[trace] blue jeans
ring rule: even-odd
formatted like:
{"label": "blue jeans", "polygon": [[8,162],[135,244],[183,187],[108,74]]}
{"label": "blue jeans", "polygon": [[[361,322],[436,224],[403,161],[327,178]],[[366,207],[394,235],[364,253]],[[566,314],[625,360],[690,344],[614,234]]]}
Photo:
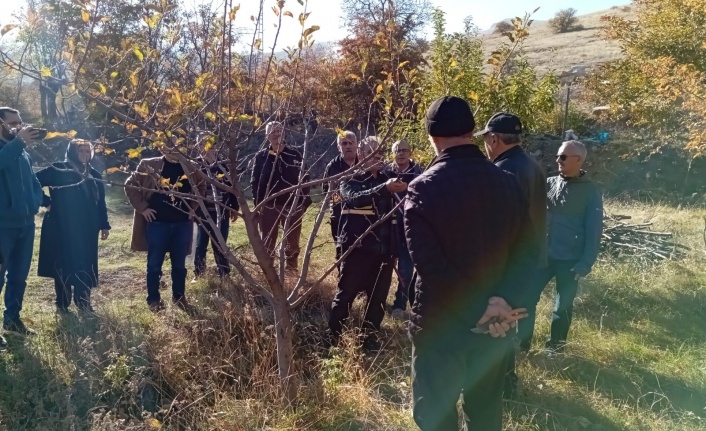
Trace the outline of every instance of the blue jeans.
{"label": "blue jeans", "polygon": [[[529,348],[533,335],[536,316],[536,306],[546,285],[554,278],[556,283],[556,298],[552,318],[549,344],[556,346],[566,343],[573,313],[573,304],[578,288],[578,282],[575,278],[576,274],[571,271],[577,261],[568,261],[549,259],[548,266],[542,269],[538,269],[529,298],[526,303],[528,310],[528,318],[521,320],[519,329],[521,344],[524,348]],[[523,324],[526,319],[527,323]]]}
{"label": "blue jeans", "polygon": [[2,291],[7,274],[7,285],[4,297],[5,308],[3,322],[8,324],[19,319],[26,287],[26,281],[29,274],[33,252],[35,225],[31,224],[23,227],[13,228],[0,227],[0,255],[1,259],[0,270],[0,291]]}
{"label": "blue jeans", "polygon": [[392,310],[397,309],[405,310],[408,302],[412,304],[414,298],[411,297],[409,291],[410,291],[409,287],[411,283],[414,271],[414,265],[405,241],[403,237],[399,245],[398,268],[398,286],[395,295],[395,299],[392,306]]}
{"label": "blue jeans", "polygon": [[185,283],[187,272],[185,264],[186,258],[189,253],[189,245],[191,241],[193,230],[193,222],[172,223],[152,222],[147,224],[146,235],[148,244],[147,271],[146,279],[148,293],[147,300],[148,304],[161,301],[159,290],[163,264],[167,251],[170,255],[173,299],[178,300],[185,296]]}
{"label": "blue jeans", "polygon": [[[230,266],[228,260],[218,247],[216,240],[210,237],[215,237],[212,227],[205,221],[204,225],[198,224],[197,241],[194,256],[194,271],[196,276],[202,275],[206,270],[206,257],[209,241],[211,242],[218,275],[222,277],[230,273]],[[218,222],[220,232],[226,242],[228,238],[230,220],[226,215],[219,220],[216,211],[208,211],[214,222]]]}

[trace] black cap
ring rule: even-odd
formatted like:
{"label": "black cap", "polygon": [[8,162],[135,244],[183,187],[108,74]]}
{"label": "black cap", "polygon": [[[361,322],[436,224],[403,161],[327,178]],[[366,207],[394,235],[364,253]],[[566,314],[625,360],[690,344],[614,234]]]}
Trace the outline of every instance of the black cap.
{"label": "black cap", "polygon": [[484,135],[490,132],[494,133],[513,134],[522,134],[522,124],[520,119],[516,115],[504,112],[500,112],[493,115],[487,123],[485,129],[476,133],[475,136],[479,136]]}
{"label": "black cap", "polygon": [[464,99],[453,96],[447,96],[438,99],[432,103],[427,112],[425,118],[427,134],[434,137],[452,137],[463,136],[473,132],[475,128],[475,120],[469,104]]}

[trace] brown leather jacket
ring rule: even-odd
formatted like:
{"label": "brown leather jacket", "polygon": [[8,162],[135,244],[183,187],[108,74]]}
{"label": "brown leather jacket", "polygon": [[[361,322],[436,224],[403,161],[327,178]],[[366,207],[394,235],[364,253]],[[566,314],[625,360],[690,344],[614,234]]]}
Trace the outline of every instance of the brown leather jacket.
{"label": "brown leather jacket", "polygon": [[[164,157],[144,158],[126,182],[125,193],[129,202],[134,209],[133,228],[131,243],[131,249],[135,251],[149,251],[145,233],[147,222],[141,213],[149,207],[149,200],[153,193],[158,187],[164,162]],[[200,170],[200,166],[194,162],[182,165],[194,192],[198,192],[198,196],[206,197],[207,185]],[[198,202],[194,200],[189,202],[194,210],[198,207]]]}

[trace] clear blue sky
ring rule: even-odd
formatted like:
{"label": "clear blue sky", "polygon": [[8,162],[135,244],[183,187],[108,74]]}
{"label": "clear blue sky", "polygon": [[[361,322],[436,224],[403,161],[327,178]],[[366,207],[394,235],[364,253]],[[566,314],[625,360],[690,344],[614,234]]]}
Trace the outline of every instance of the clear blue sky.
{"label": "clear blue sky", "polygon": [[[431,0],[434,5],[446,12],[448,31],[460,31],[463,27],[463,20],[466,16],[473,15],[474,22],[482,29],[488,28],[494,23],[504,19],[522,15],[540,6],[535,18],[539,20],[545,20],[553,16],[558,10],[571,7],[577,9],[580,15],[608,9],[613,6],[627,4],[629,0],[452,0]],[[308,0],[308,9],[311,13],[307,25],[317,25],[322,28],[315,34],[316,41],[336,41],[346,36],[346,29],[341,19],[340,6],[344,0]],[[304,9],[296,0],[287,0],[284,9],[293,12],[294,18],[284,17],[279,39],[278,50],[284,47],[296,45],[301,29],[296,18]],[[233,5],[240,4],[241,8],[236,18],[236,25],[244,33],[252,33],[254,24],[249,17],[257,15],[259,0],[233,0]],[[264,29],[266,49],[271,47],[276,31],[275,27],[276,17],[271,8],[277,4],[276,0],[266,0],[265,23]],[[25,1],[15,0],[0,0],[3,4],[3,12],[0,16],[0,25],[18,21],[11,17],[20,11],[25,5]],[[222,10],[223,0],[182,0],[186,6],[202,3],[211,3],[217,10]]]}

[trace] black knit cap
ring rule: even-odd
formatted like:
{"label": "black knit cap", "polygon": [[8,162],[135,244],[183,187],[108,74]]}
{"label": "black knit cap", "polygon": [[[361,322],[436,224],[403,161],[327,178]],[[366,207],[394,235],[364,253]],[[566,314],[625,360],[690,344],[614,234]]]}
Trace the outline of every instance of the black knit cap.
{"label": "black knit cap", "polygon": [[453,96],[447,96],[438,99],[432,103],[426,114],[426,130],[429,135],[435,137],[454,137],[463,136],[473,132],[475,128],[475,120],[470,106],[464,99]]}

